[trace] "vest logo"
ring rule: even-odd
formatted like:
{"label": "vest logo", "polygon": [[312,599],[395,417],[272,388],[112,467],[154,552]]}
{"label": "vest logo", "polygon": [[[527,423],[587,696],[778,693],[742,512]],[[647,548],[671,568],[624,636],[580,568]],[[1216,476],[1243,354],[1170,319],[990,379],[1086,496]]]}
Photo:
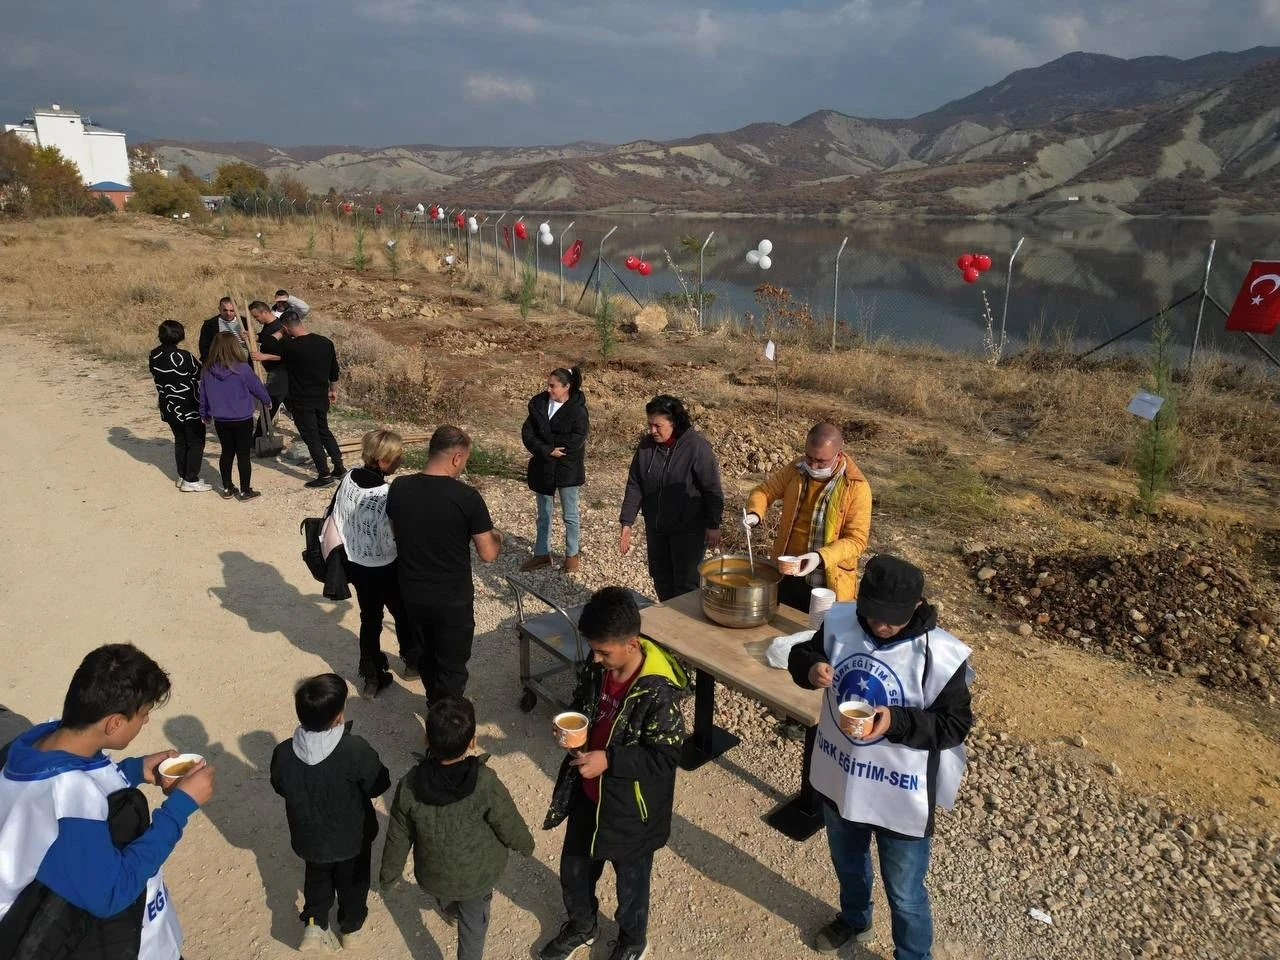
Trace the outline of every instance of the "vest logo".
{"label": "vest logo", "polygon": [[[833,681],[834,700],[828,700],[828,708],[834,712],[839,703],[854,699],[861,699],[876,707],[905,706],[902,684],[894,671],[880,660],[866,653],[854,653],[835,666]],[[856,741],[845,735],[856,746],[866,745],[865,741]]]}

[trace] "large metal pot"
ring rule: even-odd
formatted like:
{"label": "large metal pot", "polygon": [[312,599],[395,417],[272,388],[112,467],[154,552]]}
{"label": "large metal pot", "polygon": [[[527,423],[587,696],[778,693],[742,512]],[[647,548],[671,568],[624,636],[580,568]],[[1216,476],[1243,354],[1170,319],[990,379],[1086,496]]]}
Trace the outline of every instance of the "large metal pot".
{"label": "large metal pot", "polygon": [[705,560],[699,567],[701,596],[703,612],[713,622],[731,628],[747,628],[759,626],[770,620],[778,608],[778,584],[782,577],[771,560],[756,559],[753,576],[749,557],[738,554],[728,554]]}

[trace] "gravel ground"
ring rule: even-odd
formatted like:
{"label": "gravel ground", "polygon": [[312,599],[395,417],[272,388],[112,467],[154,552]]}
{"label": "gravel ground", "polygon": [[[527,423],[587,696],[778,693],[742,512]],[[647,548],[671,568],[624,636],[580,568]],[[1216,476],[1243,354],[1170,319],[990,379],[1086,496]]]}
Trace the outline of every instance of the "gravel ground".
{"label": "gravel ground", "polygon": [[[970,768],[955,811],[939,817],[929,884],[934,902],[939,957],[1046,958],[1187,956],[1209,958],[1280,957],[1280,836],[1251,833],[1222,815],[1195,815],[1174,809],[1163,798],[1135,796],[1125,790],[1123,770],[1096,765],[1079,735],[1045,748],[1021,743],[979,720],[970,739]],[[709,781],[722,782],[727,772],[736,792],[761,793],[760,812],[798,787],[802,745],[779,737],[768,710],[721,687],[716,722],[743,739],[710,776],[705,769],[681,776],[678,805],[684,809],[719,803]],[[616,508],[585,495],[583,523],[583,569],[572,580],[552,569],[525,575],[553,597],[579,603],[593,588],[614,583],[649,592],[642,545],[626,559],[616,555]],[[753,850],[782,882],[804,883],[831,870],[821,837],[795,845],[756,821],[730,821],[715,826],[720,835],[739,833],[743,850]],[[510,534],[500,572],[529,556],[532,508],[522,484],[488,479],[481,482],[496,523]],[[487,628],[494,628],[511,613],[509,597],[500,595],[477,606]],[[713,944],[733,935],[721,924],[690,926],[681,936]],[[886,909],[877,912],[878,951],[848,956],[891,956]],[[689,891],[688,912],[701,915],[715,899],[693,887]],[[742,918],[768,932],[787,922],[784,917]],[[1029,916],[1031,908],[1047,912],[1053,923],[1046,924]],[[806,953],[798,944],[788,957]],[[833,883],[820,884],[832,896]]]}

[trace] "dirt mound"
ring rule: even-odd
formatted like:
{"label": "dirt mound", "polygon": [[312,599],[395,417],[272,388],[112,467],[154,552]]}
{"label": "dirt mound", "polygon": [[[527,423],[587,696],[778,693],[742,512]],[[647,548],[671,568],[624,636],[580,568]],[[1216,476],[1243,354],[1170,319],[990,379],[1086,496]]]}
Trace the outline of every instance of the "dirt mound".
{"label": "dirt mound", "polygon": [[1280,644],[1275,640],[1279,613],[1274,598],[1263,596],[1246,574],[1216,556],[1184,546],[1137,555],[1065,554],[1042,556],[987,550],[965,556],[985,594],[1004,612],[1022,621],[1022,633],[1037,632],[1121,659],[1196,678],[1215,687],[1231,687],[1264,696],[1280,685]]}

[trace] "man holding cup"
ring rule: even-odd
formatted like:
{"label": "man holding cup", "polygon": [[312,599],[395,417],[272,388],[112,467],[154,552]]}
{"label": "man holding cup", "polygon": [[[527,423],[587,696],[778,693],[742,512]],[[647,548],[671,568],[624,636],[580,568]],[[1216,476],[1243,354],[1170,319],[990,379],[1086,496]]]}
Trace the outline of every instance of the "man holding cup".
{"label": "man holding cup", "polygon": [[843,450],[843,436],[838,426],[827,422],[815,424],[808,432],[804,455],[771,475],[749,493],[743,523],[749,529],[759,524],[773,502],[782,500],[782,511],[772,552],[784,577],[777,590],[780,603],[804,611],[809,610],[810,592],[815,586],[832,590],[840,602],[856,598],[858,561],[868,541],[872,501],[869,484],[850,456]]}
{"label": "man holding cup", "polygon": [[872,937],[872,870],[870,848],[874,836],[891,916],[895,960],[930,960],[933,935],[931,911],[924,881],[929,864],[935,805],[952,808],[965,766],[964,741],[972,724],[970,649],[937,625],[936,609],[924,599],[924,576],[919,569],[902,559],[878,555],[868,563],[854,603],[838,603],[830,608],[813,639],[791,649],[788,667],[798,686],[826,690],[811,760],[810,783],[822,797],[830,851],[840,887],[840,913],[816,934],[815,947],[820,953],[835,953],[851,940],[865,941]]}

